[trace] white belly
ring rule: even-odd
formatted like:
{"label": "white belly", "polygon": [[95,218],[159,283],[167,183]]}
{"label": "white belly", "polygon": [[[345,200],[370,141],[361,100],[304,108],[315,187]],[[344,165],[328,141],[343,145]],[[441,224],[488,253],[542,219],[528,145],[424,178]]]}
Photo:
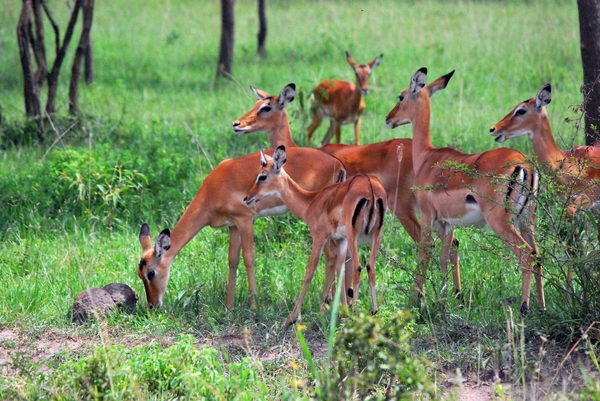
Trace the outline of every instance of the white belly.
{"label": "white belly", "polygon": [[467,213],[461,216],[455,217],[442,217],[438,219],[447,223],[452,226],[459,226],[466,227],[470,226],[479,227],[485,227],[487,224],[481,212],[481,210],[477,204],[472,204],[467,207]]}
{"label": "white belly", "polygon": [[260,211],[255,215],[254,214],[253,219],[256,219],[260,217],[270,216],[281,215],[286,213],[290,210],[284,205],[280,205],[282,206],[279,206],[267,209],[264,209]]}

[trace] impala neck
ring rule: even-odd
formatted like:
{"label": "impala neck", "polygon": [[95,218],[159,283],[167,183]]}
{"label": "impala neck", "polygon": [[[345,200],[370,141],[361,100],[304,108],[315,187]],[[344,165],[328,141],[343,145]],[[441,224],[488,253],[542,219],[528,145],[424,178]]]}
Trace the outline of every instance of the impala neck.
{"label": "impala neck", "polygon": [[349,100],[352,106],[352,110],[358,110],[362,99],[362,94],[361,83],[359,78],[357,78],[355,83],[355,87],[354,90],[351,95]]}
{"label": "impala neck", "polygon": [[416,173],[424,161],[426,152],[433,148],[430,135],[430,102],[429,98],[419,98],[415,112],[411,120],[413,132],[413,141],[412,145],[413,161],[413,168]]}
{"label": "impala neck", "polygon": [[282,171],[282,184],[280,187],[280,199],[284,202],[288,209],[302,220],[306,222],[306,217],[309,204],[311,203],[317,193],[305,190],[298,185],[291,177]]}
{"label": "impala neck", "polygon": [[275,128],[268,132],[268,137],[270,144],[271,148],[276,148],[281,145],[283,145],[287,148],[288,147],[297,147],[297,145],[293,139],[286,110],[284,109],[281,114],[280,118],[275,122]]}
{"label": "impala neck", "polygon": [[204,199],[207,197],[198,195],[192,201],[187,208],[175,226],[171,231],[170,240],[171,238],[171,247],[165,254],[162,260],[170,265],[180,251],[199,231],[209,224],[209,219],[206,212],[208,209],[204,204]]}
{"label": "impala neck", "polygon": [[561,162],[565,159],[566,155],[557,145],[553,136],[547,114],[544,112],[542,116],[539,128],[534,132],[529,135],[533,146],[534,152],[540,161],[547,164],[550,167],[554,169],[558,168]]}

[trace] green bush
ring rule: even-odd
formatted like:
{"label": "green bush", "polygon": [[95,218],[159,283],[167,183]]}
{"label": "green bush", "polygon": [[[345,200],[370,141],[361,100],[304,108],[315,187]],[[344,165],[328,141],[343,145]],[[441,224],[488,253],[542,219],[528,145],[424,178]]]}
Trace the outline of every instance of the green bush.
{"label": "green bush", "polygon": [[435,398],[434,383],[429,363],[426,359],[411,352],[410,341],[414,334],[412,319],[408,311],[400,311],[387,316],[367,316],[361,313],[347,318],[336,333],[333,356],[335,362],[331,366],[323,366],[318,375],[314,398],[325,400],[346,400],[350,399],[373,400],[402,400]]}

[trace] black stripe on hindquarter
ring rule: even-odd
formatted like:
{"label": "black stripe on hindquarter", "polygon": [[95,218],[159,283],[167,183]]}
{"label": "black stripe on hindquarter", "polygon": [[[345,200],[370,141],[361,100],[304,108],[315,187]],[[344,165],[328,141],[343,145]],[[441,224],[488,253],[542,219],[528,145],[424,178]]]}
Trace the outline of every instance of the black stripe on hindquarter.
{"label": "black stripe on hindquarter", "polygon": [[361,198],[358,203],[354,211],[352,218],[352,227],[356,227],[356,221],[362,209],[368,204],[369,200],[365,198]]}
{"label": "black stripe on hindquarter", "polygon": [[379,224],[378,229],[381,229],[384,221],[384,206],[383,201],[380,197],[376,202],[379,213]]}
{"label": "black stripe on hindquarter", "polygon": [[516,183],[516,180],[520,173],[520,172],[523,168],[520,166],[516,166],[516,167],[512,174],[511,175],[511,179],[508,185],[508,189],[506,194],[505,205],[505,212],[508,213],[509,211],[508,205],[509,205],[512,192]]}

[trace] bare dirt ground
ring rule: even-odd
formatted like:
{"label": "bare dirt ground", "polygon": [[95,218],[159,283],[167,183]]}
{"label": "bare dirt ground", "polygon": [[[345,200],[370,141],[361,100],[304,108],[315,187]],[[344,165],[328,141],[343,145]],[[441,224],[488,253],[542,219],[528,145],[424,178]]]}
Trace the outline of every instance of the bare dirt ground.
{"label": "bare dirt ground", "polygon": [[[572,398],[574,392],[584,383],[580,373],[582,368],[588,372],[594,372],[589,362],[589,357],[582,352],[574,352],[566,359],[567,350],[554,350],[548,349],[540,366],[538,378],[526,374],[526,385],[515,385],[512,381],[505,378],[493,368],[487,367],[479,372],[454,370],[447,368],[439,368],[438,383],[443,391],[442,399],[471,401],[480,400],[563,400]],[[48,373],[53,359],[75,354],[86,355],[96,347],[109,344],[119,344],[129,347],[147,344],[152,341],[158,342],[165,347],[173,343],[174,338],[158,338],[154,336],[127,336],[107,330],[95,336],[91,333],[78,334],[78,330],[64,331],[52,331],[41,334],[32,334],[20,332],[16,329],[4,328],[0,330],[0,375],[6,377],[17,374],[19,358],[26,358],[30,361],[40,363],[40,373]],[[246,356],[257,359],[264,363],[276,363],[280,361],[287,364],[292,360],[299,360],[304,357],[297,341],[292,332],[275,338],[261,338],[247,329],[237,330],[233,329],[218,336],[199,338],[197,345],[209,345],[228,353],[231,357]],[[307,341],[313,356],[318,359],[326,357],[327,343],[320,337],[307,335]]]}

